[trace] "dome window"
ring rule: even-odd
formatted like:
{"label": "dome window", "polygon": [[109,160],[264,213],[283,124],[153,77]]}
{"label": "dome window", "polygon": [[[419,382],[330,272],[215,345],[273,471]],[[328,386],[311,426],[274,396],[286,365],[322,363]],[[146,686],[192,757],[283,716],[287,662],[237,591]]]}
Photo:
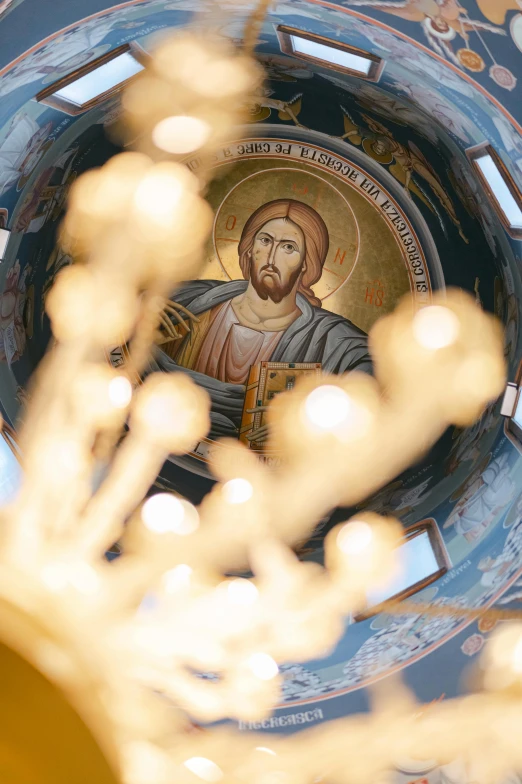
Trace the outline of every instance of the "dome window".
{"label": "dome window", "polygon": [[491,144],[485,143],[467,150],[467,155],[472,162],[487,193],[503,224],[510,236],[516,239],[522,239],[522,194],[514,179],[503,161]]}
{"label": "dome window", "polygon": [[79,68],[43,90],[36,97],[36,101],[49,105],[70,115],[77,115],[90,109],[118,92],[125,86],[127,82],[138,74],[144,69],[144,64],[140,61],[145,53],[135,44],[125,44]]}
{"label": "dome window", "polygon": [[502,402],[500,414],[506,418],[504,429],[506,435],[521,453],[522,451],[522,389],[520,385],[522,382],[522,367],[519,367],[516,383],[510,382],[507,385]]}
{"label": "dome window", "polygon": [[317,65],[374,82],[378,82],[384,66],[384,60],[364,50],[311,33],[302,31],[291,27],[280,25],[277,29],[277,34],[282,52]]}
{"label": "dome window", "polygon": [[400,601],[426,588],[446,573],[451,563],[437,526],[433,519],[427,519],[405,530],[403,543],[397,549],[398,570],[394,577],[389,581],[376,587],[367,594],[367,610],[356,616],[355,620],[359,621],[379,613],[381,604],[389,600]]}

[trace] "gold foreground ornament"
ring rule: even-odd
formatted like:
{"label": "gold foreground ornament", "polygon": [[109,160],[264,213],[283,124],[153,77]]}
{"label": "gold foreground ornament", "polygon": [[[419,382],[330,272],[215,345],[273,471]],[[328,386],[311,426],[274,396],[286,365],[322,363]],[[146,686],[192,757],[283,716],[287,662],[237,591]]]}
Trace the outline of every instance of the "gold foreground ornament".
{"label": "gold foreground ornament", "polygon": [[[307,377],[269,406],[270,439],[283,456],[281,468],[269,472],[243,444],[231,443],[213,465],[217,483],[198,508],[167,492],[143,501],[168,455],[188,451],[209,429],[209,401],[204,392],[180,374],[152,375],[133,393],[128,376],[106,366],[105,349],[123,337],[130,349],[126,373],[140,373],[146,364],[170,293],[184,280],[197,276],[212,217],[202,195],[209,169],[196,177],[153,143],[154,127],[171,115],[203,119],[211,130],[202,136],[201,158],[211,160],[212,150],[237,123],[241,108],[261,78],[255,61],[212,40],[182,34],[160,48],[149,71],[129,88],[124,103],[141,151],[118,155],[102,168],[82,175],[74,185],[61,236],[78,263],[61,273],[47,301],[56,344],[39,368],[20,439],[24,457],[24,484],[15,504],[1,512],[0,611],[0,638],[57,686],[82,718],[120,780],[126,784],[192,784],[227,781],[247,784],[374,781],[393,768],[399,758],[473,759],[479,780],[488,782],[522,766],[522,745],[516,739],[522,722],[520,630],[486,649],[486,684],[491,692],[437,705],[420,716],[412,696],[398,686],[370,717],[353,716],[292,738],[270,737],[270,753],[263,753],[255,736],[242,737],[227,727],[191,734],[192,724],[229,718],[258,722],[269,715],[280,693],[279,664],[323,657],[333,649],[343,632],[345,616],[363,611],[372,582],[396,571],[395,552],[403,530],[397,521],[367,512],[329,532],[325,545],[326,567],[298,561],[292,550],[333,507],[360,502],[425,453],[449,425],[470,426],[504,389],[505,371],[501,326],[462,291],[437,295],[431,305],[414,313],[409,300],[376,325],[370,336],[376,379],[360,374]],[[162,146],[177,150],[176,139],[165,140],[164,129],[185,129],[186,121],[162,125]],[[118,540],[124,553],[110,565],[103,555]],[[107,465],[102,485],[93,492],[93,478],[100,461]],[[253,571],[252,580],[224,576],[246,565]],[[79,769],[88,747],[75,739]],[[214,673],[215,680],[200,679],[197,673]],[[117,445],[126,422],[130,433]]]}

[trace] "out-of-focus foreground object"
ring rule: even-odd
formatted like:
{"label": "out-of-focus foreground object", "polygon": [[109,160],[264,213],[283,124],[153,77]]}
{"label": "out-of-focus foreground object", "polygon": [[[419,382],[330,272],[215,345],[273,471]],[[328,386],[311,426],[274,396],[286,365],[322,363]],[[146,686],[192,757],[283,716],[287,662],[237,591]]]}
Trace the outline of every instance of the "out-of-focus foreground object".
{"label": "out-of-focus foreground object", "polygon": [[[270,437],[283,462],[273,472],[242,444],[230,442],[211,466],[218,481],[199,507],[168,492],[145,499],[168,455],[188,452],[209,430],[210,399],[187,376],[151,374],[139,386],[172,292],[185,279],[197,276],[213,215],[203,197],[212,150],[240,122],[246,97],[260,86],[260,71],[253,59],[208,38],[187,34],[162,44],[149,68],[130,85],[123,101],[136,150],[118,155],[102,168],[81,176],[73,187],[61,239],[77,262],[61,274],[47,301],[56,343],[38,372],[23,431],[24,481],[16,502],[1,514],[0,599],[9,609],[0,614],[0,638],[27,641],[26,658],[60,688],[90,728],[110,763],[105,763],[87,730],[40,674],[6,648],[0,654],[40,711],[49,703],[45,718],[67,750],[48,781],[112,781],[109,764],[127,784],[216,782],[224,778],[249,784],[270,778],[306,784],[313,780],[348,781],[355,770],[369,782],[394,765],[400,728],[402,755],[436,757],[461,753],[484,755],[481,736],[497,713],[522,723],[522,704],[493,690],[482,698],[487,706],[473,726],[474,711],[451,703],[440,709],[449,722],[443,730],[433,726],[435,710],[425,722],[416,721],[412,703],[398,700],[398,719],[387,733],[356,717],[311,735],[304,751],[293,741],[276,741],[282,755],[256,754],[255,739],[238,738],[228,730],[189,735],[194,722],[265,719],[277,700],[281,683],[280,664],[324,656],[339,640],[346,616],[364,612],[370,591],[396,572],[401,529],[396,521],[365,512],[331,530],[326,543],[326,567],[300,562],[292,550],[333,507],[359,502],[425,453],[450,424],[469,426],[505,388],[501,327],[466,295],[451,291],[415,313],[409,300],[376,326],[370,336],[376,378],[359,373],[309,376],[276,399],[268,414]],[[124,370],[116,371],[106,365],[106,348],[124,341],[130,352]],[[502,759],[489,748],[499,772],[522,763],[522,752],[513,746]],[[196,175],[182,164],[182,157],[199,149],[203,163]],[[3,732],[4,768],[20,739]],[[110,565],[103,554],[121,540],[124,554]],[[108,466],[100,487],[93,493],[93,478],[100,461]],[[70,776],[67,754],[74,756],[82,774]],[[252,579],[229,576],[236,568],[249,568]],[[464,729],[458,738],[445,729],[458,721]],[[180,335],[186,314],[177,310]],[[37,727],[27,735],[47,738]]]}

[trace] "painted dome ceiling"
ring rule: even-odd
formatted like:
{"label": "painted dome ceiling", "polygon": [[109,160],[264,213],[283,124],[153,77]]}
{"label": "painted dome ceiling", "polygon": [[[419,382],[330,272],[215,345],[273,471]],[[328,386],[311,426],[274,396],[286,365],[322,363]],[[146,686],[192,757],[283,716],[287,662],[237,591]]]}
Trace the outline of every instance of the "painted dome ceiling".
{"label": "painted dome ceiling", "polygon": [[[251,213],[277,199],[297,200],[320,215],[329,238],[322,276],[312,291],[322,309],[364,333],[407,292],[426,302],[432,290],[454,285],[469,291],[486,310],[496,313],[505,325],[510,381],[515,379],[520,359],[521,241],[507,234],[465,152],[486,141],[492,144],[517,184],[522,188],[522,108],[519,81],[522,76],[522,8],[517,0],[344,0],[289,0],[273,4],[260,34],[257,52],[269,76],[263,91],[249,100],[249,125],[218,153],[219,176],[207,194],[217,216],[203,274],[192,292],[172,295],[200,315],[206,312],[202,297],[234,288],[241,276],[236,248]],[[52,0],[25,0],[4,0],[0,7],[0,225],[12,231],[6,255],[0,267],[0,407],[14,427],[22,418],[32,374],[51,339],[44,299],[58,271],[72,260],[57,247],[56,238],[69,186],[84,171],[104,163],[120,150],[114,131],[119,104],[113,99],[74,117],[34,99],[39,92],[77,68],[133,40],[147,52],[166,30],[201,22],[192,2],[184,0],[132,0],[113,6],[105,0]],[[420,526],[431,530],[445,559],[443,573],[414,597],[431,603],[476,606],[516,600],[521,561],[522,508],[519,502],[522,460],[497,403],[468,431],[449,430],[424,460],[361,506],[396,514],[410,531]],[[482,646],[491,628],[450,616],[432,618],[419,614],[351,619],[342,642],[328,659],[288,667],[278,721],[258,729],[288,729],[367,708],[367,695],[362,687],[400,668],[423,703],[463,691],[462,670]],[[384,68],[377,84],[299,60],[281,52],[276,26],[285,25],[356,47],[384,59]],[[190,457],[166,464],[157,483],[199,500],[212,485],[206,458],[214,443],[206,443]],[[220,32],[239,43],[252,4],[226,2],[210,17]],[[337,509],[301,549],[301,557],[320,561],[324,531],[351,512]],[[216,436],[225,435],[233,414],[223,405],[213,420]],[[162,349],[163,364],[179,360],[181,348],[166,342]],[[108,357],[117,367],[124,357],[124,346],[117,346]],[[289,362],[282,346],[271,356]],[[350,369],[332,358],[332,370]],[[314,361],[305,353],[294,362]]]}

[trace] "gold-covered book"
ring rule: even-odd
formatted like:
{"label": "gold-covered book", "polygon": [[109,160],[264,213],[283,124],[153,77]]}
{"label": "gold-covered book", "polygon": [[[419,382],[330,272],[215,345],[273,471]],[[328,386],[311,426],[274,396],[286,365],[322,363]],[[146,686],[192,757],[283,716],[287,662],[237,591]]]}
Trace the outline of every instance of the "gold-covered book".
{"label": "gold-covered book", "polygon": [[248,379],[240,431],[240,441],[256,451],[263,452],[268,439],[265,419],[266,409],[277,394],[292,389],[300,376],[321,373],[321,363],[298,363],[262,362],[251,367]]}

